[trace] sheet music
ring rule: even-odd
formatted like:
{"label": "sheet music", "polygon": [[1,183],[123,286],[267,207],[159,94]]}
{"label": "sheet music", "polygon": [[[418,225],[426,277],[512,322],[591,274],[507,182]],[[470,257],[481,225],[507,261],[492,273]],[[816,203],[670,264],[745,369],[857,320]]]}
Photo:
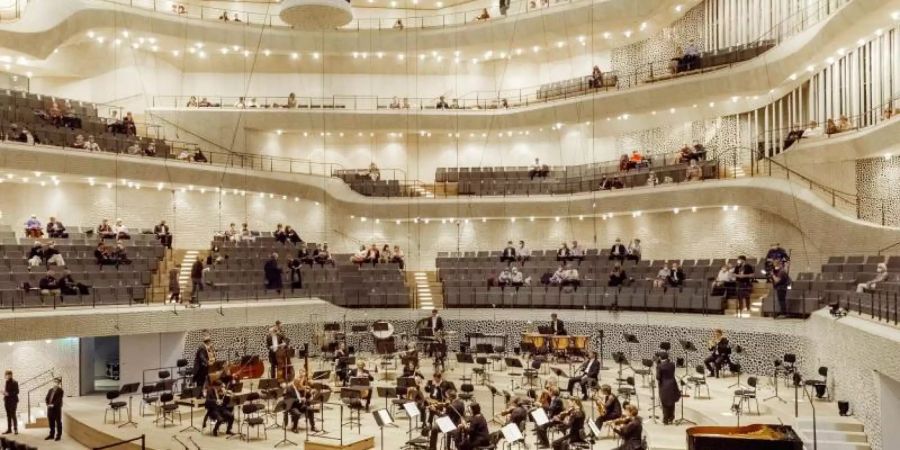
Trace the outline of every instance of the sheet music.
{"label": "sheet music", "polygon": [[445,434],[456,430],[456,425],[452,421],[449,416],[441,416],[436,419],[436,422],[441,432]]}
{"label": "sheet music", "polygon": [[508,443],[512,443],[523,439],[523,436],[517,424],[513,423],[510,423],[500,429],[504,437],[504,440]]}
{"label": "sheet music", "polygon": [[535,422],[536,426],[541,426],[549,422],[549,418],[547,416],[545,411],[541,408],[537,408],[530,413]]}
{"label": "sheet music", "polygon": [[595,422],[592,420],[588,420],[586,421],[592,434],[595,438],[601,438],[600,430],[597,426]]}
{"label": "sheet music", "polygon": [[390,412],[386,409],[383,409],[376,411],[383,425],[388,425],[393,423],[393,419],[389,413]]}
{"label": "sheet music", "polygon": [[420,410],[415,402],[408,402],[403,404],[403,407],[409,417],[412,418],[418,417],[420,414]]}

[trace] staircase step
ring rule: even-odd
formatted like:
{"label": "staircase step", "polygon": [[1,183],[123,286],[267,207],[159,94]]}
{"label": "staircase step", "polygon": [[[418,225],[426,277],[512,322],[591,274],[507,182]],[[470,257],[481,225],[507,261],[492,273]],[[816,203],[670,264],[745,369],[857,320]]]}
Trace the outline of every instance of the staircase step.
{"label": "staircase step", "polygon": [[[853,432],[830,430],[824,430],[818,429],[816,435],[819,442],[825,441],[830,442],[860,443],[868,445],[866,433],[860,432]],[[812,442],[813,433],[812,429],[798,429],[797,432],[806,441]]]}
{"label": "staircase step", "polygon": [[[853,432],[864,433],[864,425],[856,419],[848,417],[827,417],[825,418],[818,418],[816,422],[816,429],[819,431],[832,431]],[[799,430],[810,430],[810,434],[813,427],[812,418],[804,417],[796,419],[795,428]]]}

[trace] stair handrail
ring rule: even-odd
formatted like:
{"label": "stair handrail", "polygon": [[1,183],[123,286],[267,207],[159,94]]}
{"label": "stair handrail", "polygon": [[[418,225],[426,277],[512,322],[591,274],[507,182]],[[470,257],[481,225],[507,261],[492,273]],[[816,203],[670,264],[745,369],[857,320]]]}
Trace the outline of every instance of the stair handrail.
{"label": "stair handrail", "polygon": [[878,250],[877,255],[881,256],[883,252],[887,251],[895,247],[900,246],[900,241],[898,241],[888,246]]}
{"label": "stair handrail", "polygon": [[52,369],[48,372],[50,372],[51,378],[43,382],[32,388],[27,391],[27,402],[28,418],[27,422],[30,423],[32,422],[31,394],[36,390],[41,388],[54,381],[56,378]]}

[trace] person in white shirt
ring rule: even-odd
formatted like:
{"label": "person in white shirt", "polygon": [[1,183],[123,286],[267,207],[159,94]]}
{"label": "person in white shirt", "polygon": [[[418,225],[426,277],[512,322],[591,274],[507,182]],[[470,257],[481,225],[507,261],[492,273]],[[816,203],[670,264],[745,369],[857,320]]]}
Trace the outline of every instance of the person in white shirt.
{"label": "person in white shirt", "polygon": [[808,126],[804,131],[802,136],[805,138],[821,136],[823,135],[823,130],[821,126],[815,121],[811,121]]}
{"label": "person in white shirt", "polygon": [[572,286],[576,291],[580,284],[580,275],[577,269],[573,266],[568,268],[564,270],[563,275],[563,279],[560,286]]}
{"label": "person in white shirt", "polygon": [[501,288],[506,286],[510,284],[512,280],[512,273],[509,267],[503,269],[500,273],[497,278],[497,283]]}
{"label": "person in white shirt", "polygon": [[243,97],[239,97],[239,98],[235,103],[233,106],[235,108],[241,109],[245,108],[246,104],[245,103],[245,98]]}
{"label": "person in white shirt", "polygon": [[365,245],[361,245],[359,251],[352,255],[351,254],[350,261],[351,263],[361,265],[365,262],[368,254],[368,250],[366,249]]}
{"label": "person in white shirt", "polygon": [[565,278],[565,268],[561,264],[551,277],[550,280],[550,285],[557,286],[561,285]]}
{"label": "person in white shirt", "polygon": [[403,270],[405,263],[404,254],[398,245],[394,245],[393,251],[388,262],[397,263],[400,270]]}
{"label": "person in white shirt", "polygon": [[519,245],[515,252],[518,262],[524,266],[524,263],[530,259],[530,250],[525,245],[524,240],[520,240]]}
{"label": "person in white shirt", "polygon": [[664,265],[658,272],[655,279],[653,281],[653,286],[656,288],[661,288],[667,286],[667,280],[669,276],[670,272],[667,266]]}
{"label": "person in white shirt", "polygon": [[856,291],[858,293],[863,293],[867,290],[872,290],[876,289],[878,284],[887,280],[888,276],[887,267],[885,263],[879,263],[877,266],[877,271],[876,275],[872,280],[862,283],[858,283]]}
{"label": "person in white shirt", "polygon": [[579,262],[579,265],[583,261],[585,254],[583,248],[579,247],[578,242],[573,240],[572,245],[570,249],[570,259],[575,260]]}
{"label": "person in white shirt", "polygon": [[626,259],[631,260],[636,262],[640,261],[642,252],[641,243],[640,239],[633,239],[629,244],[627,251]]}
{"label": "person in white shirt", "polygon": [[511,270],[510,283],[512,286],[518,288],[524,286],[524,275],[517,267],[513,266]]}
{"label": "person in white shirt", "polygon": [[117,238],[118,239],[130,239],[130,236],[128,227],[124,225],[123,221],[120,217],[116,220],[116,224],[114,228]]}

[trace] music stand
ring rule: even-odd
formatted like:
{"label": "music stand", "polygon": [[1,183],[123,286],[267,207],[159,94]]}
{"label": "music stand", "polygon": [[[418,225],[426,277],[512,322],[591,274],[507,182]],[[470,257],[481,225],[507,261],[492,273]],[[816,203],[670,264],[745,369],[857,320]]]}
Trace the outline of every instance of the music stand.
{"label": "music stand", "polygon": [[403,409],[407,416],[409,422],[408,439],[412,439],[412,434],[413,430],[419,428],[413,425],[417,417],[421,416],[421,412],[418,407],[416,403],[412,401],[402,404]]}
{"label": "music stand", "polygon": [[387,387],[379,386],[375,388],[377,392],[380,397],[384,398],[385,402],[385,409],[389,408],[388,403],[389,399],[397,397],[397,387]]}
{"label": "music stand", "polygon": [[[179,431],[179,433],[193,431],[202,433],[202,430],[195,427],[193,421],[194,399],[202,398],[203,390],[201,386],[193,386],[195,387],[183,389],[180,397],[180,401],[176,402],[177,404],[190,407],[190,425]],[[186,397],[190,401],[185,401]]]}
{"label": "music stand", "polygon": [[613,356],[613,360],[618,366],[618,373],[617,380],[618,386],[616,387],[621,387],[624,380],[622,377],[623,373],[623,366],[630,366],[628,359],[623,352],[614,352],[612,356]]}
{"label": "music stand", "polygon": [[600,364],[599,370],[604,371],[610,369],[604,366],[603,361],[604,340],[605,334],[601,328],[599,331],[598,329],[599,339],[599,343],[598,360]]}
{"label": "music stand", "polygon": [[464,371],[461,378],[461,382],[467,382],[472,380],[466,376],[466,368],[465,364],[474,364],[474,360],[471,354],[467,353],[456,353],[456,359],[458,363],[463,365],[463,369]]}
{"label": "music stand", "polygon": [[685,372],[684,376],[688,376],[688,368],[692,366],[690,363],[689,353],[695,352],[698,350],[695,346],[691,341],[678,339],[678,341],[681,348],[683,352],[683,357],[686,362],[684,365]]}
{"label": "music stand", "polygon": [[[626,344],[641,344],[635,334],[623,332],[623,339]],[[634,348],[629,348],[630,356],[629,354],[630,359],[634,359]]]}
{"label": "music stand", "polygon": [[294,398],[280,400],[276,405],[274,409],[275,418],[274,419],[276,425],[278,421],[277,414],[280,413],[284,413],[283,426],[282,424],[283,434],[283,439],[275,444],[274,447],[277,448],[283,445],[290,445],[295,446],[298,444],[288,439],[286,434],[287,430],[288,411],[290,411],[296,401]]}
{"label": "music stand", "polygon": [[[457,427],[452,421],[449,416],[445,415],[437,418],[435,422],[443,436],[444,440],[448,439],[447,437],[449,434],[457,429]],[[442,444],[441,448],[445,447]]]}
{"label": "music stand", "polygon": [[128,421],[124,423],[119,425],[119,429],[127,425],[133,425],[136,429],[137,424],[132,417],[132,399],[135,393],[137,393],[140,386],[140,382],[126,384],[121,387],[119,392],[120,396],[128,396]]}
{"label": "music stand", "polygon": [[496,387],[489,383],[486,384],[488,388],[491,393],[491,403],[492,407],[491,412],[492,419],[490,420],[493,422],[500,423],[496,421],[495,415],[495,397],[501,395],[496,388]]}
{"label": "music stand", "polygon": [[396,427],[394,420],[388,409],[379,409],[372,413],[378,427],[379,427],[381,435],[381,449],[384,450],[384,427],[390,425]]}
{"label": "music stand", "polygon": [[521,432],[521,431],[516,423],[509,423],[501,428],[501,432],[505,440],[510,447],[516,443],[520,443],[524,444],[524,437]]}
{"label": "music stand", "polygon": [[680,379],[679,382],[681,389],[682,394],[681,394],[679,399],[680,405],[680,418],[674,421],[673,424],[678,425],[688,424],[693,425],[697,425],[697,423],[685,418],[684,415],[684,400],[686,396],[683,393],[685,389],[686,385],[683,379]]}
{"label": "music stand", "polygon": [[780,397],[779,393],[778,382],[778,374],[781,370],[781,366],[782,362],[780,359],[775,359],[774,362],[773,376],[774,394],[771,396],[763,399],[764,402],[773,399],[777,399],[783,403],[787,403],[787,401]]}
{"label": "music stand", "polygon": [[[507,367],[515,369],[524,370],[524,367],[520,359],[515,357],[505,357],[504,361]],[[515,377],[521,376],[522,372],[514,372],[510,371],[509,373],[511,385],[510,389],[515,390],[517,387],[515,383]]]}

